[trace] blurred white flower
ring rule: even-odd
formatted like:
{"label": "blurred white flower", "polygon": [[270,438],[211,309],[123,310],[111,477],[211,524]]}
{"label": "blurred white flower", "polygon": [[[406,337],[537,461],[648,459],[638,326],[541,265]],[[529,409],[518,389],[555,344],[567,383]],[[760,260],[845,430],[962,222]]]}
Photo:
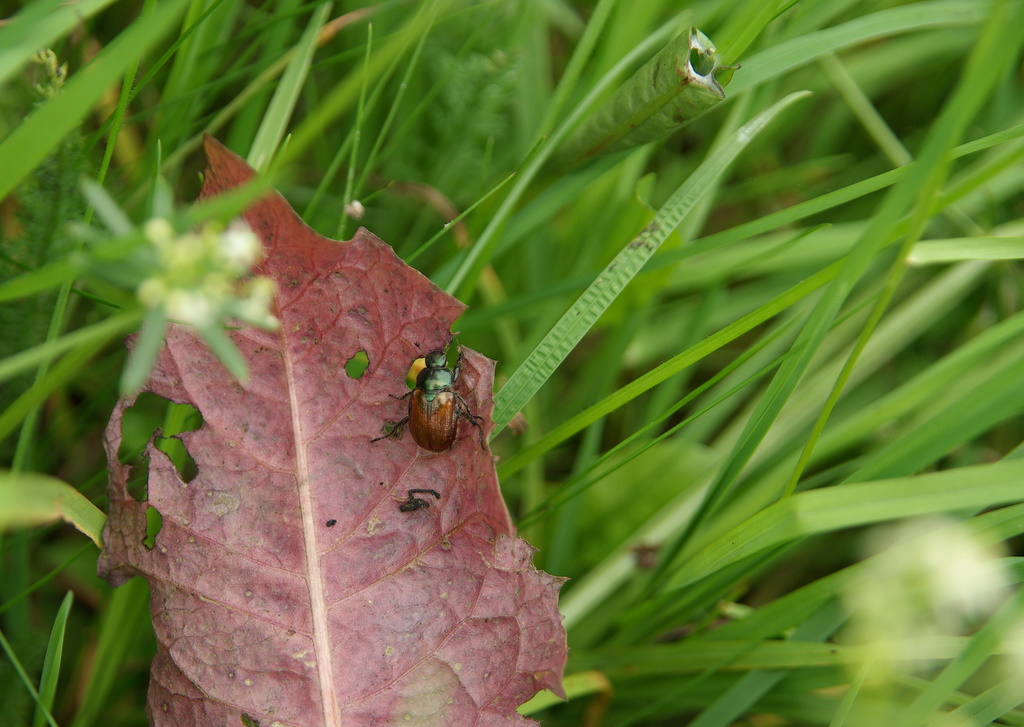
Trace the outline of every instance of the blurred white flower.
{"label": "blurred white flower", "polygon": [[157,266],[152,275],[141,282],[137,289],[138,300],[148,309],[163,308],[171,320],[200,327],[218,325],[226,318],[232,318],[263,327],[272,328],[280,324],[270,311],[273,302],[274,286],[270,279],[259,277],[243,280],[263,254],[260,240],[243,221],[234,222],[225,229],[219,223],[207,222],[197,230],[177,234],[169,220],[154,218],[144,223],[143,232],[155,249]]}
{"label": "blurred white flower", "polygon": [[857,581],[844,594],[844,600],[851,614],[850,636],[856,641],[876,644],[881,663],[893,660],[914,662],[927,656],[943,637],[969,634],[1002,603],[1009,593],[1009,580],[999,558],[1003,553],[978,541],[966,527],[952,520],[932,518],[909,521],[871,531],[867,539],[867,550],[872,557],[865,564],[865,577]]}
{"label": "blurred white flower", "polygon": [[161,218],[150,218],[144,225],[143,230],[146,238],[159,247],[165,246],[173,240],[174,236],[174,228],[168,220]]}
{"label": "blurred white flower", "polygon": [[244,221],[238,220],[232,222],[220,237],[220,248],[224,261],[228,266],[241,272],[247,272],[262,255],[262,247],[259,239],[251,229]]}
{"label": "blurred white flower", "polygon": [[198,290],[176,289],[168,293],[164,302],[168,317],[174,320],[186,322],[201,328],[213,324],[216,320],[216,312],[215,301]]}

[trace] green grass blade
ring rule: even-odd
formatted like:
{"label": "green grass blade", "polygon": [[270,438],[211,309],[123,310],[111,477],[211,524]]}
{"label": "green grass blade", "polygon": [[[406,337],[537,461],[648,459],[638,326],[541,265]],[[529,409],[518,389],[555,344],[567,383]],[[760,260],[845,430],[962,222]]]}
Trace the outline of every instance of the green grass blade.
{"label": "green grass blade", "polygon": [[0,284],[0,303],[18,299],[46,291],[59,286],[66,282],[74,280],[80,272],[80,266],[66,258],[45,265],[32,271],[18,276],[13,279]]}
{"label": "green grass blade", "polygon": [[675,192],[656,215],[654,219],[605,269],[548,333],[495,397],[495,434],[505,426],[515,413],[521,410],[624,288],[635,276],[699,200],[704,192],[728,167],[749,142],[783,110],[807,94],[800,92],[786,97],[742,127],[712,156],[705,161]]}
{"label": "green grass blade", "polygon": [[[995,76],[1000,64],[992,57],[1000,46],[992,42],[992,25],[1003,30],[1007,43],[1013,23],[998,24],[990,21],[958,84],[953,98],[926,137],[919,160],[902,180],[888,192],[858,241],[843,261],[841,270],[812,312],[795,345],[803,346],[799,353],[785,362],[748,419],[722,469],[716,477],[691,524],[665,551],[664,565],[674,560],[702,520],[715,510],[725,498],[802,379],[811,361],[849,294],[868,270],[878,252],[890,241],[896,238],[901,217],[909,212],[913,215],[902,245],[908,246],[918,239],[948,170],[947,160],[959,137],[992,86]],[[840,375],[834,395],[838,392],[884,308],[885,299],[898,279],[898,268],[891,266],[881,304],[876,307],[849,360],[849,365]],[[828,402],[817,425],[822,427],[829,410]],[[813,447],[813,440],[804,449],[808,453]],[[1010,56],[1003,52],[1003,61]]]}
{"label": "green grass blade", "polygon": [[109,339],[99,336],[95,336],[79,343],[68,351],[57,364],[38,377],[32,385],[9,404],[0,414],[0,442],[7,438],[18,426],[30,414],[56,391],[73,379],[94,356],[107,344]]}
{"label": "green grass blade", "polygon": [[71,524],[101,547],[102,530],[106,520],[106,515],[74,488],[57,478],[35,473],[0,471],[0,533],[16,529],[36,526],[62,520]]}
{"label": "green grass blade", "polygon": [[535,145],[534,150],[523,163],[517,174],[516,181],[509,193],[473,246],[468,252],[451,279],[443,286],[445,290],[459,297],[467,297],[499,241],[499,233],[512,215],[518,203],[527,192],[531,183],[560,144],[590,108],[627,68],[638,59],[646,57],[657,47],[667,41],[672,33],[672,26],[665,26],[658,29],[642,42],[638,44],[610,70],[592,89],[562,124],[539,146]]}
{"label": "green grass blade", "polygon": [[63,600],[54,620],[43,664],[39,689],[39,701],[33,722],[33,727],[42,727],[48,720],[47,712],[52,712],[63,653],[63,647],[67,620],[73,603],[73,592],[69,591]]}
{"label": "green grass blade", "polygon": [[935,239],[919,242],[912,249],[907,259],[908,264],[921,265],[945,263],[969,260],[1010,260],[1024,258],[1024,237],[964,237],[951,239]]}
{"label": "green grass blade", "polygon": [[942,671],[926,688],[918,698],[896,717],[894,724],[909,727],[925,724],[932,716],[951,696],[960,685],[972,676],[999,647],[1002,640],[1017,625],[1024,610],[1024,591],[1018,590],[1013,598],[1007,601],[999,610],[969,641],[968,645]]}
{"label": "green grass blade", "polygon": [[85,20],[111,4],[114,0],[83,0],[70,5],[64,0],[45,0],[25,4],[0,30],[0,86],[6,83],[25,66],[40,49],[51,47],[54,41],[65,36]]}
{"label": "green grass blade", "polygon": [[251,146],[247,161],[254,169],[264,170],[276,151],[284,135],[295,108],[315,52],[320,31],[327,19],[333,4],[328,2],[316,8],[299,42],[294,49],[285,71],[277,86],[272,100],[263,117],[262,121]]}
{"label": "green grass blade", "polygon": [[684,563],[679,563],[667,583],[670,589],[680,588],[743,558],[794,539],[845,528],[928,514],[989,507],[1021,501],[1022,497],[1020,483],[1024,477],[1024,461],[1004,461],[995,464],[966,467],[936,473],[847,485],[798,493],[763,510],[699,550],[687,556]]}
{"label": "green grass blade", "polygon": [[[942,717],[929,723],[929,727],[956,727],[964,725],[989,725],[1006,716],[1024,701],[1024,681],[1014,676],[982,692]],[[1019,719],[1012,722],[1006,719],[1005,724],[1020,724]]]}
{"label": "green grass blade", "polygon": [[[786,496],[793,491],[836,403],[849,380],[860,356],[897,291],[905,271],[904,260],[929,223],[948,173],[948,158],[958,139],[993,87],[1002,70],[1013,56],[1007,52],[1019,49],[1021,41],[1016,31],[1017,23],[1024,23],[1024,13],[1019,8],[1015,17],[1006,17],[1006,2],[996,2],[994,6],[995,13],[986,23],[948,104],[927,137],[921,155],[922,165],[907,180],[918,183],[913,187],[896,186],[886,198],[878,215],[879,229],[870,231],[887,239],[894,237],[895,217],[886,220],[887,215],[899,213],[904,205],[913,200],[908,229],[902,242],[899,258],[889,266],[879,297],[824,405],[785,491]],[[837,282],[842,283],[844,278],[851,287],[869,265],[867,258],[857,261],[857,257],[870,254],[871,238],[866,235],[856,247],[849,259],[851,264]],[[939,450],[949,440],[948,436],[938,438],[916,452],[918,462]],[[833,288],[826,292],[825,299],[845,297],[845,292]],[[999,417],[1007,415],[1001,401],[991,413]]]}
{"label": "green grass blade", "polygon": [[152,639],[152,626],[149,610],[149,589],[144,579],[136,577],[112,591],[98,628],[99,633],[91,671],[83,691],[85,696],[70,727],[90,727],[95,724],[106,725],[100,719],[116,687],[118,674],[122,669],[128,654],[134,649],[136,640],[145,638]]}
{"label": "green grass blade", "polygon": [[374,80],[385,72],[394,59],[414,47],[420,36],[432,27],[429,21],[430,17],[440,16],[450,4],[450,0],[433,0],[428,3],[419,4],[416,13],[410,16],[406,24],[375,51],[374,56],[365,69],[364,73],[344,79],[318,104],[313,113],[309,114],[295,130],[288,145],[275,160],[273,166],[284,165],[302,153],[322,135],[323,129],[336,121],[336,117],[355,103],[364,84],[370,85]]}
{"label": "green grass blade", "polygon": [[533,444],[499,464],[499,474],[504,478],[518,471],[545,452],[592,423],[666,380],[802,300],[834,278],[839,268],[838,264],[833,264],[770,301],[638,378],[554,429]]}
{"label": "green grass blade", "polygon": [[4,160],[4,174],[0,176],[0,198],[6,197],[46,156],[65,134],[78,126],[112,84],[134,63],[137,56],[153,45],[164,36],[185,7],[185,0],[168,0],[159,4],[144,22],[135,23],[104,49],[88,67],[71,75],[62,92],[34,111],[0,143],[0,159]]}
{"label": "green grass blade", "polygon": [[[772,689],[788,674],[785,670],[759,670],[745,675],[692,721],[688,727],[729,727],[760,699]],[[804,644],[814,642],[825,642],[842,624],[846,618],[846,614],[834,604],[827,604],[796,629],[791,638],[793,642]],[[756,642],[750,646],[755,647]]]}
{"label": "green grass blade", "polygon": [[[40,705],[39,695],[32,683],[29,676],[17,655],[1,629],[0,632],[0,646],[7,656],[16,673],[35,702]],[[52,727],[58,727],[49,711],[45,707],[41,707],[44,716],[48,723]]]}
{"label": "green grass blade", "polygon": [[933,397],[947,397],[951,392],[956,397],[939,411],[925,411],[926,418],[879,452],[849,478],[849,482],[858,482],[913,473],[931,465],[963,443],[1003,421],[1020,413],[1024,407],[1024,380],[1020,375],[1020,357],[1011,355],[991,362],[980,362],[967,377],[951,383],[952,392],[935,391]]}
{"label": "green grass blade", "polygon": [[933,0],[887,9],[787,41],[743,60],[743,72],[737,75],[730,87],[731,96],[783,75],[806,64],[847,48],[894,35],[943,27],[963,28],[981,23],[991,15],[990,2],[975,0]]}
{"label": "green grass blade", "polygon": [[30,369],[74,347],[98,339],[108,340],[116,335],[132,330],[141,319],[141,311],[129,311],[112,317],[102,322],[85,327],[60,337],[49,343],[45,343],[28,350],[8,357],[0,362],[0,382],[9,379],[17,374]]}

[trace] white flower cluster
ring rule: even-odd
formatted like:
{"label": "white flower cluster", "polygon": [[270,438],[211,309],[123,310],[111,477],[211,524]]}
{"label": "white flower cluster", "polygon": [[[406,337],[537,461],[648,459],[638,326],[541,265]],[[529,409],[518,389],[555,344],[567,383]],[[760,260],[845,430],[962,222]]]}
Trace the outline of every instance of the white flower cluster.
{"label": "white flower cluster", "polygon": [[866,575],[845,593],[845,600],[853,618],[852,625],[856,641],[878,643],[882,659],[911,663],[924,661],[938,638],[969,634],[992,613],[1009,594],[1008,578],[997,547],[983,545],[962,525],[954,521],[936,518],[924,518],[874,530],[867,548],[876,555],[867,564]]}
{"label": "white flower cluster", "polygon": [[276,328],[280,323],[270,312],[274,294],[274,284],[269,278],[257,276],[242,280],[262,255],[262,247],[258,238],[244,222],[235,221],[226,229],[214,222],[206,222],[198,231],[178,234],[167,220],[153,217],[144,225],[144,234],[154,247],[158,272],[141,283],[137,290],[138,299],[147,308],[163,308],[169,319],[201,328],[218,325],[226,318],[239,320],[265,328]]}

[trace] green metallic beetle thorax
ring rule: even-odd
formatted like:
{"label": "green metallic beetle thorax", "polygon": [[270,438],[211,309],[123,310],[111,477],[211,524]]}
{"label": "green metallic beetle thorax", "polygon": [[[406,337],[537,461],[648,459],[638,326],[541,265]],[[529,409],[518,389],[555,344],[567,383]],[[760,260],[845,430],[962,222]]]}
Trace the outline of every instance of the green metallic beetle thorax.
{"label": "green metallic beetle thorax", "polygon": [[432,401],[437,394],[444,391],[449,391],[453,388],[455,379],[453,371],[446,368],[447,362],[445,356],[440,356],[440,362],[435,356],[433,360],[428,358],[428,367],[424,369],[417,375],[416,388],[422,391],[426,401]]}

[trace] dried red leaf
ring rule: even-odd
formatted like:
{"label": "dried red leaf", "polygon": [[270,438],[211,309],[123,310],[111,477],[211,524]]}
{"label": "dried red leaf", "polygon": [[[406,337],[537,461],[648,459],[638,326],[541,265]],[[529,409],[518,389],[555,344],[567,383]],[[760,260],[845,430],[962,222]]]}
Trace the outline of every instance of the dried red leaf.
{"label": "dried red leaf", "polygon": [[[173,325],[146,390],[199,409],[204,426],[179,436],[197,465],[199,475],[187,483],[164,453],[149,445],[148,498],[140,503],[127,492],[128,468],[118,462],[122,416],[135,397],[118,402],[107,431],[110,507],[99,571],[115,586],[140,573],[149,580],[158,651],[152,669],[148,708],[156,725],[508,725],[529,722],[513,711],[542,687],[560,693],[567,641],[556,603],[561,581],[532,567],[533,548],[516,536],[498,487],[491,453],[480,446],[477,430],[463,422],[454,448],[438,454],[419,449],[411,437],[373,442],[385,421],[401,419],[407,405],[388,396],[405,392],[405,376],[413,359],[450,342],[450,326],[464,307],[402,262],[388,246],[363,228],[348,242],[329,241],[307,227],[276,192],[249,207],[244,217],[263,242],[267,255],[257,271],[276,281],[277,333],[243,326],[229,334],[249,362],[251,379],[235,382],[191,329]],[[457,388],[491,431],[493,362],[467,350]],[[208,164],[201,196],[217,195],[253,177],[251,168],[213,139],[206,139]],[[442,497],[427,508],[402,513],[398,508],[413,488],[435,489]],[[163,515],[152,549],[144,545],[148,507]],[[370,363],[359,379],[347,375],[344,365],[361,349]]]}

